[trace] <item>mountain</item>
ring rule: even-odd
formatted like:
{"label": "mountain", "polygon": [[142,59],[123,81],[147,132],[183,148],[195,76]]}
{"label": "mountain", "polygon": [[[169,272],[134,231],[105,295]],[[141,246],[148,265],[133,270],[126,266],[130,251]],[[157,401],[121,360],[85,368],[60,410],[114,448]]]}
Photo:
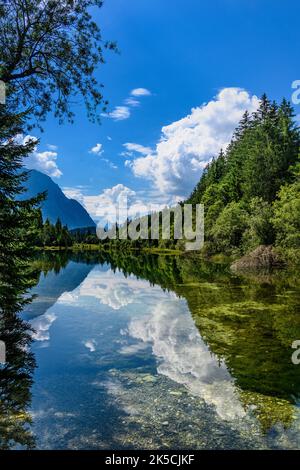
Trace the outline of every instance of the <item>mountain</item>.
{"label": "mountain", "polygon": [[41,205],[44,222],[48,218],[54,224],[59,217],[63,225],[67,225],[69,229],[84,228],[89,227],[94,228],[96,224],[92,219],[88,213],[78,201],[67,198],[59,186],[48,176],[36,170],[30,170],[28,173],[28,178],[25,184],[27,191],[22,195],[22,199],[33,197],[42,192],[47,191],[47,198]]}
{"label": "mountain", "polygon": [[46,275],[42,275],[40,276],[38,285],[33,288],[31,292],[35,297],[32,302],[25,307],[22,312],[22,318],[27,321],[42,315],[55,304],[58,298],[64,293],[72,292],[74,290],[83,282],[90,272],[95,266],[95,264],[87,264],[83,262],[71,260],[66,266],[57,273],[55,269],[50,270]]}

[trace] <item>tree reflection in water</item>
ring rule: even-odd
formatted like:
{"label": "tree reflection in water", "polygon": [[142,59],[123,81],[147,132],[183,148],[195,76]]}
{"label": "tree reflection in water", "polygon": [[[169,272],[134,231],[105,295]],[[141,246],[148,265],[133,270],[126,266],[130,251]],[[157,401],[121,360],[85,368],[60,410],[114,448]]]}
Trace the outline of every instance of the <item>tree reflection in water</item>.
{"label": "tree reflection in water", "polygon": [[[208,354],[213,353],[221,364],[225,364],[238,394],[240,404],[244,411],[252,410],[265,432],[277,424],[289,428],[294,420],[295,406],[299,401],[300,379],[299,369],[290,361],[292,341],[300,337],[299,298],[299,278],[296,272],[268,273],[244,277],[231,273],[225,265],[205,262],[198,257],[188,256],[161,256],[124,252],[98,253],[60,253],[43,254],[31,263],[31,275],[27,274],[27,282],[36,283],[42,271],[48,278],[47,290],[48,296],[47,302],[34,309],[30,306],[22,318],[32,318],[44,314],[39,309],[46,310],[61,294],[62,289],[71,292],[83,281],[96,264],[110,264],[112,271],[120,270],[126,277],[132,274],[140,279],[144,279],[169,291],[175,292],[178,297],[186,300],[192,317],[193,328],[197,327]],[[14,448],[33,448],[35,444],[30,428],[31,421],[28,411],[30,407],[32,378],[35,366],[34,358],[30,352],[31,337],[29,325],[18,316],[25,303],[20,297],[22,282],[15,277],[12,289],[7,289],[2,281],[0,295],[1,312],[0,325],[0,337],[7,345],[7,363],[0,371],[0,445],[1,449]],[[54,273],[59,273],[62,267],[61,277],[55,278]],[[68,266],[74,275],[68,275]],[[195,368],[198,360],[195,356]]]}
{"label": "tree reflection in water", "polygon": [[[10,263],[1,255],[0,295],[0,340],[4,342],[6,347],[6,363],[0,366],[0,449],[4,450],[13,449],[33,449],[35,445],[35,438],[31,430],[32,418],[29,412],[31,404],[31,389],[33,382],[33,376],[36,364],[31,348],[33,330],[28,322],[23,320],[21,313],[24,309],[30,311],[34,296],[25,295],[29,289],[38,283],[42,272],[46,277],[51,272],[57,275],[67,266],[70,260],[70,254],[63,252],[61,253],[43,253],[29,262],[25,259],[22,263],[19,259],[14,263]],[[93,267],[91,262],[85,273],[79,273],[79,277],[70,281],[70,289],[74,289]],[[39,306],[45,310],[50,306],[46,303]],[[53,303],[60,294],[60,291],[54,294]],[[74,261],[79,261],[81,257],[74,256]],[[88,257],[84,257],[86,263],[89,264]],[[63,287],[56,284],[56,289]],[[39,314],[45,313],[39,309]]]}

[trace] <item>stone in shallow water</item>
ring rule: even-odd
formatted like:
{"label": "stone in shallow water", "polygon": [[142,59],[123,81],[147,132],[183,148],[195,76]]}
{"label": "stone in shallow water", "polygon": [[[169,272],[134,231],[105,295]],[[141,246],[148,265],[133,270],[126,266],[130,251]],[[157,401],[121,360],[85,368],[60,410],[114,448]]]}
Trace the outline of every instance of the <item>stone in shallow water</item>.
{"label": "stone in shallow water", "polygon": [[150,374],[146,374],[142,376],[141,380],[144,382],[156,382],[156,378],[152,375]]}

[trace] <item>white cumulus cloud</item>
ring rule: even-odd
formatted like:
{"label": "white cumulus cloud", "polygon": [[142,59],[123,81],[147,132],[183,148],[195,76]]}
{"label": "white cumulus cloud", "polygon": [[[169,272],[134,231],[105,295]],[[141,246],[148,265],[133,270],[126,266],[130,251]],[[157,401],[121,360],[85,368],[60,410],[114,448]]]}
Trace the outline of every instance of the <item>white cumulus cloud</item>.
{"label": "white cumulus cloud", "polygon": [[131,97],[127,98],[126,98],[124,102],[125,102],[126,105],[133,107],[138,107],[140,105],[140,101]]}
{"label": "white cumulus cloud", "polygon": [[155,210],[161,210],[170,202],[155,192],[147,191],[139,191],[137,192],[122,184],[118,184],[112,187],[104,189],[100,194],[92,195],[85,194],[85,190],[78,187],[64,187],[63,190],[67,197],[78,200],[86,209],[94,220],[99,221],[103,226],[107,223],[112,224],[116,222],[117,209],[119,213],[119,223],[125,222],[126,218],[135,218],[136,216],[143,215]]}
{"label": "white cumulus cloud", "polygon": [[63,187],[62,190],[66,196],[67,197],[70,199],[75,199],[82,204],[83,202],[84,196],[82,190],[82,188],[78,187]]}
{"label": "white cumulus cloud", "polygon": [[58,168],[57,161],[58,154],[57,147],[53,145],[47,144],[47,146],[50,150],[39,152],[37,145],[38,141],[36,137],[29,135],[24,136],[20,134],[16,136],[16,141],[19,143],[24,145],[30,141],[36,142],[36,145],[33,151],[29,156],[24,159],[24,165],[29,169],[34,169],[42,172],[46,174],[51,177],[59,178],[62,174],[61,170]]}
{"label": "white cumulus cloud", "polygon": [[118,121],[125,120],[129,118],[131,114],[130,110],[128,106],[116,106],[113,110],[113,111],[109,113],[104,115],[104,116],[112,119],[116,121]]}
{"label": "white cumulus cloud", "polygon": [[57,318],[57,317],[54,313],[50,312],[48,312],[41,316],[35,318],[31,321],[31,325],[34,330],[32,334],[33,339],[37,341],[49,341],[50,337],[50,333],[49,331],[51,326]]}
{"label": "white cumulus cloud", "polygon": [[224,363],[220,363],[208,348],[201,337],[187,308],[185,302],[179,299],[166,296],[165,300],[158,301],[149,315],[138,315],[131,320],[128,329],[129,335],[135,339],[152,345],[152,350],[157,359],[158,367],[158,373],[167,377],[173,381],[185,386],[193,395],[201,397],[208,404],[214,406],[217,414],[224,420],[233,420],[237,418],[243,418],[245,414],[232,379]]}
{"label": "white cumulus cloud", "polygon": [[[133,199],[135,199],[136,193],[129,188],[122,184],[118,184],[111,188],[104,189],[103,192],[98,195],[92,196],[84,196],[84,204],[88,212],[97,220],[103,220],[103,223],[109,222],[110,223],[116,223],[116,207],[124,206],[123,201],[127,200],[129,204],[133,202]],[[120,216],[122,219],[126,220],[127,215],[124,208],[124,214],[121,213]]]}
{"label": "white cumulus cloud", "polygon": [[137,89],[133,89],[130,94],[133,96],[137,97],[144,96],[150,96],[151,94],[151,93],[148,89],[144,88],[135,88]]}
{"label": "white cumulus cloud", "polygon": [[88,340],[83,343],[86,348],[91,352],[95,352],[96,351],[96,347],[97,343],[96,340],[92,339],[90,339]]}
{"label": "white cumulus cloud", "polygon": [[27,166],[33,169],[36,169],[44,173],[45,173],[51,177],[59,178],[63,174],[58,167],[56,162],[58,154],[58,152],[46,151],[44,152],[35,152],[28,158],[27,162]]}
{"label": "white cumulus cloud", "polygon": [[[134,152],[139,153],[143,155],[148,155],[150,152],[151,154],[151,148],[139,144],[133,143],[124,143],[123,146],[130,152]],[[128,152],[124,152],[127,154],[124,156],[128,156]]]}
{"label": "white cumulus cloud", "polygon": [[[98,266],[92,270],[81,284],[72,292],[67,292],[61,295],[57,302],[59,304],[77,306],[85,305],[89,302],[95,305],[99,303],[109,306],[113,310],[119,310],[124,307],[138,301],[141,297],[145,298],[149,291],[149,281],[141,280],[132,275],[125,277],[123,273],[119,271],[113,271],[111,268],[104,271]],[[82,344],[93,353],[96,349],[97,343],[95,339],[89,339]],[[150,296],[153,301],[159,288],[153,288]]]}
{"label": "white cumulus cloud", "polygon": [[150,96],[151,92],[145,88],[136,88],[131,91],[130,94],[124,101],[125,106],[123,105],[115,107],[111,112],[102,114],[103,117],[110,118],[115,121],[119,121],[128,119],[131,115],[131,108],[135,108],[139,106],[141,102],[137,98],[145,96]]}
{"label": "white cumulus cloud", "polygon": [[97,155],[101,155],[103,152],[103,148],[101,143],[97,143],[95,146],[90,149],[89,153]]}
{"label": "white cumulus cloud", "polygon": [[238,88],[223,88],[213,100],[199,107],[193,108],[189,115],[169,125],[162,128],[162,134],[154,152],[137,158],[126,165],[131,167],[135,176],[145,178],[153,182],[162,193],[181,198],[187,197],[198,181],[204,168],[213,156],[217,155],[221,148],[225,149],[230,141],[234,130],[245,111],[253,112],[259,105],[259,100],[256,96],[252,96],[245,90]]}

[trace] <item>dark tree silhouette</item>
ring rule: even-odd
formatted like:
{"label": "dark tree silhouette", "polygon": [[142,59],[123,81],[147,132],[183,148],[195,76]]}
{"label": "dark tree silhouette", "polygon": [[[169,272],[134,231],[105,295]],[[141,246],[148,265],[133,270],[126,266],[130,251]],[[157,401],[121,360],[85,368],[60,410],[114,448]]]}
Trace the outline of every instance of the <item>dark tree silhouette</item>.
{"label": "dark tree silhouette", "polygon": [[61,121],[65,116],[69,121],[73,120],[74,114],[71,109],[71,101],[77,94],[84,100],[89,117],[93,120],[100,114],[96,111],[100,104],[103,111],[108,103],[104,101],[101,91],[102,86],[95,77],[95,71],[97,67],[105,62],[104,55],[104,49],[116,50],[115,43],[103,41],[100,29],[92,19],[89,9],[93,7],[101,8],[103,1],[97,0],[0,0],[0,79],[7,84],[8,98],[13,105],[18,108],[30,109],[37,118],[38,123],[43,120],[48,112],[52,110]]}
{"label": "dark tree silhouette", "polygon": [[22,128],[24,115],[9,114],[5,106],[0,106],[0,255],[0,340],[6,344],[6,364],[0,368],[0,448],[5,449],[15,445],[33,447],[33,440],[29,429],[30,419],[27,411],[30,404],[30,389],[35,360],[29,350],[31,339],[29,326],[18,316],[25,305],[31,301],[30,296],[25,295],[38,279],[28,264],[32,254],[32,247],[37,234],[36,218],[38,214],[37,207],[40,197],[21,202],[17,197],[23,190],[22,183],[26,178],[26,173],[22,172],[22,160],[32,151],[33,141],[26,144],[19,143],[15,137]]}

